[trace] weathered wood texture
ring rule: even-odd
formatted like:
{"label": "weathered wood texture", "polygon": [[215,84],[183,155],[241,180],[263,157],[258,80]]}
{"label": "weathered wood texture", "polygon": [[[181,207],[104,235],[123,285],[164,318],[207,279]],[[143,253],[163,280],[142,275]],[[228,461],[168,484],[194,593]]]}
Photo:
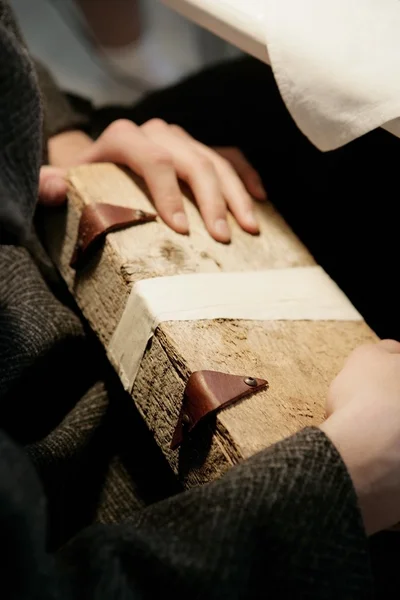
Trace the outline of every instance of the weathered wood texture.
{"label": "weathered wood texture", "polygon": [[[218,477],[232,465],[305,426],[318,423],[323,419],[325,399],[329,383],[340,369],[346,356],[360,343],[376,338],[364,322],[290,321],[218,321],[171,322],[160,325],[145,355],[133,391],[133,399],[176,473],[187,486],[192,486]],[[185,200],[191,228],[191,236],[182,236],[171,231],[160,220],[109,235],[104,246],[83,270],[76,272],[69,267],[82,206],[94,202],[107,202],[151,211],[152,207],[140,183],[114,165],[93,165],[77,168],[71,172],[68,210],[50,215],[47,221],[47,240],[48,248],[84,315],[106,348],[123,311],[132,284],[139,279],[185,273],[258,270],[314,265],[313,258],[270,204],[259,204],[257,210],[261,225],[261,236],[253,237],[245,233],[231,220],[234,241],[226,247],[213,241],[206,232],[197,210],[189,200]],[[185,382],[192,371],[208,369],[263,378],[270,382],[269,388],[220,413],[208,429],[203,427],[177,452],[169,448],[180,409]]]}

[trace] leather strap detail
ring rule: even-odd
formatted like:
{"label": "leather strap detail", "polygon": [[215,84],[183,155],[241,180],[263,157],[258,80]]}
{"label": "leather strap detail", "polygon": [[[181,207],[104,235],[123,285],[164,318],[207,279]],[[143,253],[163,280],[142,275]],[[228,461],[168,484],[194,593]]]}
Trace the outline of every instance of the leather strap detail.
{"label": "leather strap detail", "polygon": [[175,449],[182,444],[184,437],[206,417],[244,397],[267,387],[269,383],[265,380],[246,376],[239,376],[206,370],[194,372],[190,377],[186,386],[181,410],[176,428],[172,439],[171,448]]}
{"label": "leather strap detail", "polygon": [[156,220],[158,215],[147,213],[139,209],[135,209],[103,203],[97,203],[85,206],[81,215],[78,232],[78,237],[73,256],[70,263],[71,267],[76,268],[81,264],[89,250],[95,242],[98,243],[104,239],[107,233],[125,228],[131,226]]}

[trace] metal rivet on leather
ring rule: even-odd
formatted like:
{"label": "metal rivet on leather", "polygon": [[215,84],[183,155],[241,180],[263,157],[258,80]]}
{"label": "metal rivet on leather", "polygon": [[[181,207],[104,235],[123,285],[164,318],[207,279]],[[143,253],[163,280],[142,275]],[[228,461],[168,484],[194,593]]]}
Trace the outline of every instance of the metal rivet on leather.
{"label": "metal rivet on leather", "polygon": [[242,398],[266,388],[268,384],[267,380],[240,376],[205,370],[194,372],[190,377],[186,386],[181,410],[176,428],[172,439],[171,448],[176,449],[183,441],[185,436],[195,428],[203,419],[219,410],[232,404]]}

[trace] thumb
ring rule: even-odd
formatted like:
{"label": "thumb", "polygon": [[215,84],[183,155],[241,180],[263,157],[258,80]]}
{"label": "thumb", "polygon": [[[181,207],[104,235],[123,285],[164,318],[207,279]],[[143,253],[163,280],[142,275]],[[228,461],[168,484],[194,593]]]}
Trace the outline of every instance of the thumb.
{"label": "thumb", "polygon": [[39,203],[48,206],[58,206],[62,204],[66,201],[67,186],[66,175],[66,170],[60,168],[45,166],[40,169],[39,190]]}

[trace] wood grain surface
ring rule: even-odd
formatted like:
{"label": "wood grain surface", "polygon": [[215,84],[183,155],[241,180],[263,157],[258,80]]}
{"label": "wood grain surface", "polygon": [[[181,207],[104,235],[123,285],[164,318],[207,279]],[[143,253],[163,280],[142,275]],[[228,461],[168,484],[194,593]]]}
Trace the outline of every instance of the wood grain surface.
{"label": "wood grain surface", "polygon": [[[175,472],[188,487],[217,478],[234,464],[305,426],[320,423],[324,415],[324,403],[330,381],[337,374],[349,352],[359,344],[377,338],[363,321],[250,321],[214,320],[206,321],[161,323],[147,350],[133,389],[133,399]],[[190,236],[182,236],[173,232],[160,220],[110,234],[104,245],[80,271],[74,271],[69,265],[75,243],[80,215],[85,204],[101,202],[152,211],[153,207],[141,182],[113,164],[77,167],[71,174],[68,209],[49,213],[46,223],[46,240],[49,251],[84,315],[106,349],[122,314],[133,283],[144,278],[189,273],[260,270],[313,265],[315,261],[270,203],[256,205],[262,233],[255,237],[245,233],[230,219],[233,235],[231,245],[219,244],[210,238],[194,204],[186,197],[185,202],[191,230]],[[200,427],[178,451],[171,451],[170,444],[181,405],[185,383],[192,372],[205,369],[268,379],[269,389],[256,394],[221,412],[205,426]]]}

